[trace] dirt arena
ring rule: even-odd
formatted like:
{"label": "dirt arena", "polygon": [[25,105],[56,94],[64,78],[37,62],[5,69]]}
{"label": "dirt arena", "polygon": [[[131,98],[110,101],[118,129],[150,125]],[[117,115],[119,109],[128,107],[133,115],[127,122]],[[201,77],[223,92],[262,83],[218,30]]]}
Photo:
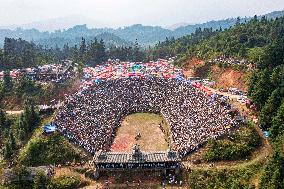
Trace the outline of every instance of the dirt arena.
{"label": "dirt arena", "polygon": [[[133,144],[139,144],[142,151],[165,151],[169,149],[170,140],[169,137],[169,128],[162,116],[156,114],[146,113],[139,113],[133,114],[128,116],[123,120],[121,125],[117,131],[117,135],[113,143],[111,150],[115,152],[131,152]],[[135,138],[139,132],[141,135],[140,139],[136,140]],[[163,130],[159,127],[162,126]]]}

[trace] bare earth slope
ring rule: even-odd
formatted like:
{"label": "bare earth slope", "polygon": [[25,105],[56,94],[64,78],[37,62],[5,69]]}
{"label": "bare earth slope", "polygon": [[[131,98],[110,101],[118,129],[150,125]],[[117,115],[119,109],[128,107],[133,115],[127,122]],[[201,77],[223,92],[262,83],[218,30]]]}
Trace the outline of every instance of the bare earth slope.
{"label": "bare earth slope", "polygon": [[242,90],[247,90],[246,82],[248,75],[248,73],[241,71],[236,70],[231,67],[223,68],[218,67],[218,65],[207,64],[203,61],[199,59],[195,58],[189,60],[185,63],[183,67],[185,75],[187,78],[191,77],[210,78],[211,80],[216,82],[216,87],[219,88],[224,88],[235,87]]}

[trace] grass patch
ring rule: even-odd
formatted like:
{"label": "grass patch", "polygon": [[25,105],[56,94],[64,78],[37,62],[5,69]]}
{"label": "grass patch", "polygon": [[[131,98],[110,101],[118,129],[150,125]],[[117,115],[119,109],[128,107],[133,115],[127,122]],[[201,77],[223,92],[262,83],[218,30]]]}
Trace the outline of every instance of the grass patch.
{"label": "grass patch", "polygon": [[87,183],[81,181],[81,180],[80,176],[75,175],[73,176],[69,176],[63,175],[65,176],[62,176],[55,178],[52,179],[48,187],[48,189],[74,189],[83,187],[87,185]]}
{"label": "grass patch", "polygon": [[258,173],[262,170],[262,162],[257,162],[259,163],[255,164],[243,168],[235,169],[196,169],[192,171],[192,172],[188,174],[188,183],[190,188],[195,189],[223,188],[225,189],[228,188],[242,188],[246,189],[255,188],[258,182],[258,178],[256,182],[255,183],[255,178],[258,177]]}
{"label": "grass patch", "polygon": [[[166,151],[169,147],[169,129],[165,121],[161,115],[154,114],[148,113],[137,113],[125,117],[120,127],[117,129],[116,134],[112,147],[112,151],[126,151],[128,152],[132,150],[132,146],[136,143],[140,145],[141,149],[144,151]],[[141,136],[137,141],[135,138],[139,132]],[[164,131],[164,133],[160,127],[160,124]]]}

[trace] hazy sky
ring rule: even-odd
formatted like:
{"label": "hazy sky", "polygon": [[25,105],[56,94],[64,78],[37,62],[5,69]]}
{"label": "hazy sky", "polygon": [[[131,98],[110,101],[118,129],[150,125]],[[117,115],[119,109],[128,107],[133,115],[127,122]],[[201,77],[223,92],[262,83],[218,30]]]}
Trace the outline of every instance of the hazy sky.
{"label": "hazy sky", "polygon": [[60,17],[66,17],[74,15],[79,15],[107,25],[120,26],[130,25],[135,23],[139,23],[147,25],[160,25],[165,26],[183,22],[190,23],[199,23],[215,19],[219,19],[231,17],[244,16],[248,16],[264,14],[276,10],[284,10],[284,0],[0,0],[0,25],[16,25]]}

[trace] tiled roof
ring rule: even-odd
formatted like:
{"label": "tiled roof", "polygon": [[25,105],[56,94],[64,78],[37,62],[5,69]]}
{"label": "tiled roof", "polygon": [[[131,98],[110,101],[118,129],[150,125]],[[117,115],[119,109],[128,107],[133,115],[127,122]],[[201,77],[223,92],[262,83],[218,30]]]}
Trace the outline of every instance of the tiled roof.
{"label": "tiled roof", "polygon": [[102,163],[149,163],[168,162],[178,162],[182,160],[178,156],[177,152],[150,152],[144,153],[140,152],[140,154],[130,153],[107,152],[98,152],[100,153],[95,154],[94,159],[93,158],[95,164]]}

